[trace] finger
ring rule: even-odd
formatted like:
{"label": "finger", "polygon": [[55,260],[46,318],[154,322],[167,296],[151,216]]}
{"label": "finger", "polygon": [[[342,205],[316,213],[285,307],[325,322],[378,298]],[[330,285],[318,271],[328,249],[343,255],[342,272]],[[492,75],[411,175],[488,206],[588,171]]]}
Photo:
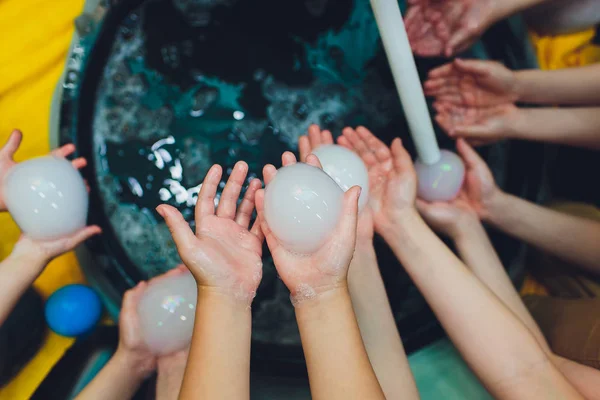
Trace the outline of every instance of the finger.
{"label": "finger", "polygon": [[342,214],[339,222],[336,228],[336,236],[346,237],[350,234],[351,235],[349,244],[354,248],[356,241],[356,232],[358,217],[358,200],[362,189],[358,186],[354,186],[344,193],[342,209]]}
{"label": "finger", "polygon": [[74,144],[67,144],[63,146],[56,149],[51,152],[51,154],[58,157],[65,158],[75,152],[76,148]]}
{"label": "finger", "polygon": [[454,54],[456,54],[459,47],[463,47],[470,37],[474,35],[473,30],[469,27],[462,27],[457,30],[448,41],[445,49],[445,53],[446,57],[450,57]]}
{"label": "finger", "polygon": [[89,226],[82,229],[72,235],[68,239],[68,245],[67,245],[69,249],[73,249],[85,241],[93,236],[102,233],[101,227],[93,225],[95,226]]}
{"label": "finger", "polygon": [[268,164],[263,167],[263,178],[265,185],[268,185],[272,180],[275,176],[277,172],[276,168],[271,164]]}
{"label": "finger", "polygon": [[354,151],[354,148],[346,137],[342,135],[337,138],[337,144],[346,148],[350,150]]}
{"label": "finger", "polygon": [[321,131],[319,126],[315,124],[312,124],[308,129],[308,135],[311,147],[311,149],[314,149],[318,147],[321,143]]}
{"label": "finger", "polygon": [[363,158],[368,155],[371,151],[355,130],[351,128],[345,128],[343,131],[343,135],[347,138],[353,147],[353,150],[357,153]]}
{"label": "finger", "polygon": [[184,264],[182,264],[164,273],[153,278],[148,281],[148,286],[152,286],[160,282],[166,278],[167,278],[180,275],[188,271],[187,267],[186,268]]}
{"label": "finger", "polygon": [[256,191],[262,187],[262,182],[258,179],[253,179],[250,183],[242,200],[237,210],[237,214],[235,220],[237,224],[247,229],[250,223],[251,218],[255,207],[255,197]]}
{"label": "finger", "polygon": [[313,154],[310,154],[307,158],[307,159],[306,163],[312,166],[316,167],[320,169],[323,169],[319,159],[318,158],[318,157]]}
{"label": "finger", "polygon": [[203,217],[215,214],[215,198],[218,186],[220,182],[222,174],[222,169],[219,165],[215,164],[209,170],[201,186],[195,209],[195,218],[197,222]]}
{"label": "finger", "polygon": [[0,154],[9,158],[12,159],[14,155],[19,147],[22,141],[22,134],[20,130],[15,129],[11,133],[7,141],[4,146],[0,150]]}
{"label": "finger", "polygon": [[144,281],[140,281],[132,288],[126,291],[123,298],[121,309],[121,314],[127,315],[130,313],[132,313],[128,315],[137,315],[137,308],[138,304],[142,297],[147,287],[149,286],[147,282]]}
{"label": "finger", "polygon": [[476,151],[463,139],[459,138],[456,143],[458,152],[464,161],[467,168],[472,169],[476,168],[481,165],[485,163]]}
{"label": "finger", "polygon": [[256,208],[258,216],[257,220],[261,221],[260,222],[260,229],[265,238],[270,251],[273,253],[280,246],[279,242],[275,237],[269,227],[264,217],[264,196],[265,192],[264,189],[259,189],[256,194]]}
{"label": "finger", "polygon": [[414,166],[411,157],[402,144],[400,137],[393,140],[391,147],[391,152],[395,169],[399,172],[414,171]]}
{"label": "finger", "polygon": [[167,225],[175,243],[181,258],[184,259],[184,255],[188,250],[193,248],[196,242],[196,238],[189,225],[178,210],[171,206],[165,205],[161,205],[156,208],[156,210],[164,219]]}
{"label": "finger", "polygon": [[452,136],[462,137],[467,139],[472,138],[483,138],[492,136],[493,134],[491,127],[486,124],[479,125],[474,125],[464,126],[460,125],[453,128],[451,137]]}
{"label": "finger", "polygon": [[296,163],[297,162],[296,157],[292,152],[288,151],[287,151],[282,154],[282,166],[288,166]]}
{"label": "finger", "polygon": [[307,155],[310,154],[312,149],[310,143],[308,136],[304,135],[299,138],[298,145],[299,153],[301,162],[305,162]]}
{"label": "finger", "polygon": [[445,78],[455,73],[453,63],[450,62],[441,66],[431,70],[428,75],[428,78],[431,79],[441,78]]}
{"label": "finger", "polygon": [[429,214],[430,208],[430,204],[425,201],[418,198],[417,197],[415,204],[417,209],[420,215],[421,214],[425,219]]}
{"label": "finger", "polygon": [[329,144],[333,144],[334,142],[332,134],[329,130],[325,130],[321,132],[321,143],[322,145]]}
{"label": "finger", "polygon": [[222,192],[216,214],[218,217],[230,219],[235,219],[237,204],[243,184],[244,184],[248,171],[248,164],[242,160],[236,163]]}
{"label": "finger", "polygon": [[263,232],[261,228],[261,222],[259,217],[257,217],[251,229],[250,228],[250,232],[256,236],[260,242],[261,243],[263,242],[265,238]]}
{"label": "finger", "polygon": [[81,169],[87,166],[87,161],[84,157],[80,157],[78,158],[77,158],[71,162],[72,166],[76,169]]}
{"label": "finger", "polygon": [[490,68],[490,61],[472,60],[467,60],[459,58],[455,58],[454,63],[455,67],[462,72],[471,74],[476,75],[479,77],[484,77],[490,74],[489,66]]}
{"label": "finger", "polygon": [[372,164],[371,158],[375,158],[379,162],[384,162],[390,159],[391,154],[389,149],[387,145],[374,135],[371,131],[364,127],[360,126],[356,130],[357,133],[370,150],[370,152],[364,155],[363,160],[367,165]]}

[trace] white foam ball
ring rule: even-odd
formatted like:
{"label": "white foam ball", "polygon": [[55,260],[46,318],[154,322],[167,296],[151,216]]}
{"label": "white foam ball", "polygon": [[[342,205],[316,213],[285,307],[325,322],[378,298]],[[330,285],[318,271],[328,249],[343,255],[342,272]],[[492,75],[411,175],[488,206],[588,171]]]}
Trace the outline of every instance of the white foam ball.
{"label": "white foam ball", "polygon": [[458,195],[463,184],[465,173],[465,168],[462,160],[459,156],[452,152],[447,150],[441,150],[441,158],[437,163],[430,165],[425,164],[419,161],[415,162],[415,167],[418,179],[418,197],[424,200],[431,202],[439,201],[444,202],[452,200]]}
{"label": "white foam ball", "polygon": [[275,177],[266,187],[264,204],[265,210],[265,219],[273,233],[288,250],[300,253],[311,253],[317,250],[330,235],[335,228],[340,218],[343,201],[343,192],[333,179],[322,170],[304,163],[297,163],[279,169]]}
{"label": "white foam ball", "polygon": [[84,181],[78,171],[65,159],[52,156],[45,156],[19,163],[10,170],[3,184],[3,191],[6,205],[11,215],[22,231],[32,238],[45,240],[58,238],[70,235],[86,226],[88,207],[88,195]]}
{"label": "white foam ball", "polygon": [[149,348],[154,354],[163,355],[184,349],[190,342],[192,337],[197,300],[197,285],[191,273],[186,272],[182,274],[165,278],[147,288],[138,306],[138,315],[140,319],[142,333],[145,341]]}
{"label": "white foam ball", "polygon": [[362,210],[368,200],[369,184],[368,171],[362,159],[354,152],[342,146],[332,144],[319,146],[312,153],[318,157],[325,172],[345,191],[354,186],[360,186],[362,189],[359,201],[359,210]]}

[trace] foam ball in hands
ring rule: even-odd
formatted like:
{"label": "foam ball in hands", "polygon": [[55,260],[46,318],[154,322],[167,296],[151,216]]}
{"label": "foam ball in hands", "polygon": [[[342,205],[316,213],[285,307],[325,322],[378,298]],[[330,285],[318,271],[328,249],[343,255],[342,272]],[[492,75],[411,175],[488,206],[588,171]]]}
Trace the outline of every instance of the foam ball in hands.
{"label": "foam ball in hands", "polygon": [[76,232],[86,226],[88,207],[88,195],[84,180],[76,169],[65,159],[52,156],[45,156],[26,161],[18,164],[11,169],[3,183],[3,191],[8,211],[22,231],[33,239],[44,240],[54,239],[67,236]]}
{"label": "foam ball in hands", "polygon": [[425,164],[417,160],[415,167],[418,179],[418,197],[429,202],[444,202],[452,200],[458,195],[464,181],[465,169],[462,159],[453,152],[446,150],[440,150],[441,158],[437,163],[430,165]]}
{"label": "foam ball in hands", "polygon": [[149,286],[145,291],[138,305],[138,314],[144,339],[150,350],[156,355],[166,355],[183,349],[189,345],[192,336],[197,300],[197,287],[196,282],[191,273],[186,272],[180,275],[167,277]]}
{"label": "foam ball in hands", "polygon": [[265,190],[264,209],[265,218],[272,232],[285,248],[291,251],[304,254],[310,254],[317,250],[331,234],[335,228],[340,218],[344,193],[335,181],[321,169],[304,163],[296,163],[279,169],[273,180],[268,184]]}
{"label": "foam ball in hands", "polygon": [[102,305],[98,294],[88,286],[77,284],[65,286],[52,294],[48,299],[45,306],[45,317],[48,325],[53,331],[62,336],[73,337],[79,336],[92,330],[101,317]]}
{"label": "foam ball in hands", "polygon": [[360,186],[362,189],[359,201],[359,210],[363,209],[368,200],[369,186],[368,175],[368,171],[362,159],[354,152],[342,146],[331,144],[318,146],[312,153],[317,156],[325,172],[341,187],[344,192],[355,186]]}

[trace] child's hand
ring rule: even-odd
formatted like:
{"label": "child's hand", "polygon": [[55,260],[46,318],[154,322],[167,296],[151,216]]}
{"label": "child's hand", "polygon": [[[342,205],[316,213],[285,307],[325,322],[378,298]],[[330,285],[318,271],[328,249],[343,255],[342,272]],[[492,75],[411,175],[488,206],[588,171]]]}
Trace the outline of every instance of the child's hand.
{"label": "child's hand", "polygon": [[137,310],[139,302],[150,283],[140,282],[133,288],[127,291],[124,296],[119,317],[119,342],[115,357],[127,365],[136,378],[143,379],[147,377],[155,370],[157,361],[156,357],[149,349],[144,341],[141,330],[139,318]]}
{"label": "child's hand", "polygon": [[[277,270],[280,277],[291,292],[292,300],[295,304],[314,298],[318,295],[337,288],[347,286],[347,278],[348,268],[353,255],[355,246],[358,208],[359,187],[354,187],[345,192],[340,220],[334,231],[318,250],[311,254],[305,255],[294,253],[284,248],[273,234],[264,218],[264,190],[258,190],[256,197],[256,205],[259,219]],[[266,165],[263,171],[264,178],[267,185],[275,176],[277,172],[273,165]],[[285,152],[282,157],[283,165],[286,166],[296,163],[296,158],[291,152]],[[312,166],[321,167],[317,157],[310,154],[305,161]]]}
{"label": "child's hand", "polygon": [[[309,154],[311,154],[313,150],[322,145],[334,144],[333,136],[330,131],[326,130],[321,131],[318,125],[312,124],[308,130],[308,135],[304,135],[299,138],[298,146],[300,157],[300,161],[305,162]],[[374,233],[372,213],[371,209],[367,205],[359,214],[357,233],[357,245],[371,243],[373,239]]]}
{"label": "child's hand", "polygon": [[[22,138],[22,133],[18,130],[14,130],[6,143],[0,150],[0,211],[8,211],[4,200],[3,191],[3,184],[5,178],[12,167],[17,164],[13,158],[20,145]],[[72,143],[61,147],[51,152],[54,156],[65,158],[70,155],[75,151],[75,147]],[[80,169],[87,165],[85,158],[78,158],[72,161],[73,168]]]}
{"label": "child's hand", "polygon": [[465,193],[461,192],[457,198],[449,202],[437,202],[431,203],[418,199],[416,203],[418,210],[423,218],[431,228],[455,240],[471,225],[479,222],[479,218],[471,206]]}
{"label": "child's hand", "polygon": [[35,240],[22,233],[13,250],[12,255],[19,258],[32,260],[41,266],[45,266],[49,262],[56,257],[74,249],[79,245],[94,235],[101,233],[100,227],[96,226],[88,226],[67,237],[51,240]]}
{"label": "child's hand", "polygon": [[368,206],[372,211],[376,231],[382,229],[386,225],[396,220],[399,214],[406,210],[414,210],[417,186],[417,179],[413,164],[409,154],[404,148],[399,138],[394,139],[390,150],[387,146],[367,129],[359,126],[356,130],[345,128],[342,135],[338,140],[339,144],[356,152],[364,161],[369,171],[370,193]]}
{"label": "child's hand", "polygon": [[212,166],[205,178],[198,196],[195,213],[196,223],[195,235],[179,211],[169,205],[161,205],[156,209],[165,219],[175,242],[180,256],[194,276],[200,287],[215,289],[241,300],[251,302],[254,297],[262,276],[262,245],[263,235],[257,222],[249,231],[249,225],[254,206],[256,191],[262,186],[260,180],[256,179],[249,184],[242,202],[237,207],[237,202],[249,168],[245,162],[237,162],[221,195],[219,204],[215,212],[215,197],[222,173],[221,167],[217,165]]}
{"label": "child's hand", "polygon": [[497,15],[499,11],[495,0],[408,0],[408,9],[405,20],[405,25],[412,49],[418,56],[444,56],[449,57],[465,50],[478,40],[481,34],[497,19],[502,16]]}

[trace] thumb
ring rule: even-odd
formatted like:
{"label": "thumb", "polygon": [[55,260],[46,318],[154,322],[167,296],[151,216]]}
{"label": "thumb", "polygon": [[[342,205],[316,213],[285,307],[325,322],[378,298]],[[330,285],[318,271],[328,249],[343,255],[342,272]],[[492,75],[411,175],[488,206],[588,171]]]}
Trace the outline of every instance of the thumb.
{"label": "thumb", "polygon": [[480,77],[484,77],[489,75],[489,68],[490,64],[486,61],[476,60],[466,60],[458,58],[453,62],[456,68],[462,72],[478,75]]}
{"label": "thumb", "polygon": [[172,206],[165,205],[161,205],[156,208],[156,210],[164,219],[167,225],[175,243],[181,258],[184,259],[182,252],[194,246],[196,239],[196,237],[180,212]]}
{"label": "thumb", "polygon": [[[354,186],[345,192],[343,199],[342,210],[339,223],[336,230],[338,235],[344,237],[348,237],[351,241],[352,248],[355,246],[358,215],[358,202],[361,191],[362,190],[360,186]],[[352,235],[349,237],[346,235]]]}
{"label": "thumb", "polygon": [[12,131],[12,132],[3,148],[0,148],[0,153],[6,152],[6,156],[12,159],[20,145],[22,140],[22,132],[16,129]]}

